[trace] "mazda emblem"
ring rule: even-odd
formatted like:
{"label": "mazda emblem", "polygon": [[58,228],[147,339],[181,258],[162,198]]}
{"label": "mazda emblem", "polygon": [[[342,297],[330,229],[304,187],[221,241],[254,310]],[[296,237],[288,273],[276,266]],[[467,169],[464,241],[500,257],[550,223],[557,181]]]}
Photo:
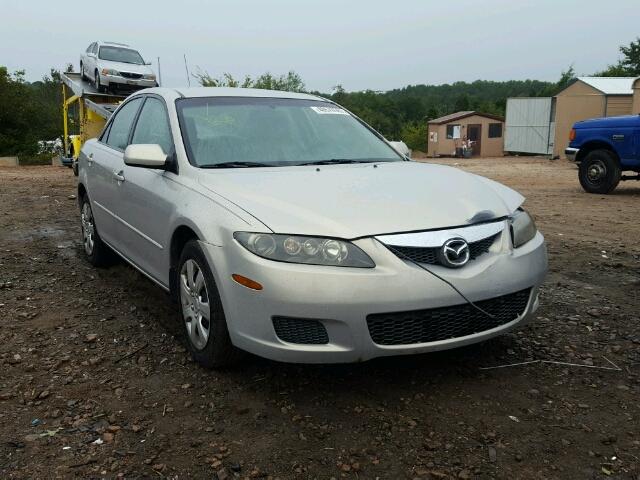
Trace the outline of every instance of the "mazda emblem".
{"label": "mazda emblem", "polygon": [[452,238],[445,242],[438,253],[438,259],[443,266],[451,268],[459,268],[465,265],[470,260],[470,251],[468,243],[463,238]]}

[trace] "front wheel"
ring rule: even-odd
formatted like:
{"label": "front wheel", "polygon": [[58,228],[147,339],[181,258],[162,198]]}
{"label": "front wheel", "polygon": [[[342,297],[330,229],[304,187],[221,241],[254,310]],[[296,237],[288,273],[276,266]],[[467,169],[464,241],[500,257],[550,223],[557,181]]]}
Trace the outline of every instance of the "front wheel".
{"label": "front wheel", "polygon": [[612,152],[602,149],[589,152],[579,165],[579,181],[584,190],[590,193],[603,194],[609,193],[615,189],[621,178],[621,169],[618,160]]}
{"label": "front wheel", "polygon": [[225,316],[217,287],[205,256],[197,242],[193,239],[185,245],[179,262],[178,277],[176,284],[179,289],[180,306],[183,326],[185,335],[189,349],[194,359],[203,366],[210,368],[219,368],[229,366],[237,362],[242,357],[242,352],[236,349],[232,344],[229,335]]}
{"label": "front wheel", "polygon": [[95,73],[94,86],[98,93],[102,93],[106,91],[105,87],[101,84],[100,80],[100,76],[98,70],[96,70]]}

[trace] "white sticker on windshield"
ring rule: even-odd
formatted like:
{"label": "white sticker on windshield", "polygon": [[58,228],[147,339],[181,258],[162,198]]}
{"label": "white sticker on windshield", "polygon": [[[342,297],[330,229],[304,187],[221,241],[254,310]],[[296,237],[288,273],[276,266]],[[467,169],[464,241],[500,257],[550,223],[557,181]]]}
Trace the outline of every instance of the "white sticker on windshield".
{"label": "white sticker on windshield", "polygon": [[350,115],[346,111],[341,108],[337,107],[329,106],[312,106],[310,108],[319,114],[331,114],[346,115]]}

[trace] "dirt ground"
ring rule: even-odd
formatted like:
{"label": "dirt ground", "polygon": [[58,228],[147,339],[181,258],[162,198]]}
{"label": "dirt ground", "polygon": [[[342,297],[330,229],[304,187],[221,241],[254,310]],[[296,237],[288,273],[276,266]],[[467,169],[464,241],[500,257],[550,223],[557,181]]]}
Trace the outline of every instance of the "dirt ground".
{"label": "dirt ground", "polygon": [[[436,479],[545,479],[640,478],[640,302],[638,297],[640,248],[639,185],[628,181],[609,196],[590,195],[581,191],[574,166],[566,162],[526,158],[440,161],[498,180],[522,192],[548,243],[551,266],[535,321],[520,330],[479,345],[436,354],[376,360],[360,364],[331,366],[285,365],[250,356],[238,369],[221,372],[204,370],[191,361],[182,342],[177,314],[165,293],[124,263],[106,270],[95,270],[83,259],[73,174],[62,167],[0,168],[0,478],[125,478]],[[497,369],[487,367],[541,359],[576,364],[537,363]]]}

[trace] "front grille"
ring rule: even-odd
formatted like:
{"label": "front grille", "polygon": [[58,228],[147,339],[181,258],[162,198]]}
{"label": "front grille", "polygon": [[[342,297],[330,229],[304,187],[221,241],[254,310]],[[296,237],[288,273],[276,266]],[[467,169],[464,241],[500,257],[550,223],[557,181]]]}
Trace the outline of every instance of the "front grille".
{"label": "front grille", "polygon": [[144,75],[135,73],[127,72],[120,72],[120,75],[125,78],[134,79],[138,79],[142,78],[142,76]]}
{"label": "front grille", "polygon": [[319,321],[311,319],[304,319],[276,316],[272,320],[276,334],[280,339],[286,342],[300,344],[327,344],[329,341],[327,331],[323,324]]}
{"label": "front grille", "polygon": [[[407,259],[417,263],[430,264],[438,264],[437,254],[441,247],[405,247],[389,245],[393,253],[400,258]],[[488,252],[491,247],[500,233],[475,242],[469,243],[470,255],[470,260],[473,260]]]}
{"label": "front grille", "polygon": [[531,288],[510,294],[474,303],[495,318],[487,316],[469,304],[462,304],[453,306],[413,311],[391,313],[373,314],[367,316],[367,323],[372,340],[378,345],[402,345],[433,342],[466,336],[492,329],[510,322],[514,320],[524,312],[529,300]]}

